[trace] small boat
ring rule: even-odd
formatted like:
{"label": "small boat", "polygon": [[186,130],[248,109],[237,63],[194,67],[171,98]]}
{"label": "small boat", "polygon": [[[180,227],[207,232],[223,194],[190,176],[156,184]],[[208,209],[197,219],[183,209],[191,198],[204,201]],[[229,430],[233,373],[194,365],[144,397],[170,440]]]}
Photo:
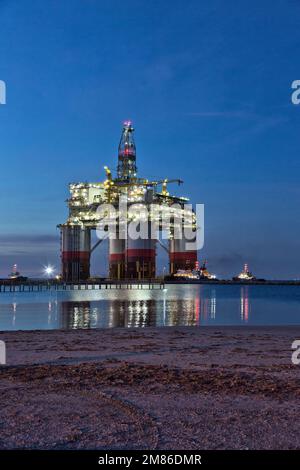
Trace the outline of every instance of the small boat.
{"label": "small boat", "polygon": [[27,280],[27,277],[21,276],[20,272],[17,269],[17,264],[14,264],[13,267],[12,271],[8,277],[9,280],[16,281],[23,281]]}
{"label": "small boat", "polygon": [[14,264],[13,267],[12,271],[9,276],[9,279],[13,279],[12,280],[16,279],[20,277],[20,274],[17,269],[17,264]]}
{"label": "small boat", "polygon": [[256,278],[249,270],[247,262],[245,265],[244,263],[244,268],[242,272],[238,275],[234,277],[233,278],[234,281],[252,281],[256,280]]}

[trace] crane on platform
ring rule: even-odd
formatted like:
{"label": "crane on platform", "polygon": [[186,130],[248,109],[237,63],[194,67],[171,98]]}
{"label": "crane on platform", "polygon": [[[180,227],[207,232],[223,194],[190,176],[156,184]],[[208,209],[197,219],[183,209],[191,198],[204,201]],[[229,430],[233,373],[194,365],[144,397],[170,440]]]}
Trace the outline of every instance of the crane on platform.
{"label": "crane on platform", "polygon": [[103,166],[106,173],[106,181],[103,183],[109,186],[113,185],[125,187],[136,186],[143,186],[150,187],[162,185],[162,195],[169,195],[167,188],[167,184],[172,183],[178,183],[178,185],[183,184],[183,180],[179,179],[170,179],[166,178],[162,180],[154,181],[150,181],[146,179],[134,178],[130,181],[123,182],[123,181],[114,180],[112,177],[112,172],[107,166]]}

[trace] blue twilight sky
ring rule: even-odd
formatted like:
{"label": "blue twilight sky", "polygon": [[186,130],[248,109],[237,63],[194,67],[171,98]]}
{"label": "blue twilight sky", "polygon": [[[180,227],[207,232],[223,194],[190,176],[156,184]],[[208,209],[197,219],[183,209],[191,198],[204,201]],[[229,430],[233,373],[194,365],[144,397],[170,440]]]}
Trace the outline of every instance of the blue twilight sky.
{"label": "blue twilight sky", "polygon": [[[193,202],[205,203],[205,246],[199,256],[208,258],[210,270],[221,276],[231,276],[240,270],[246,260],[256,275],[277,278],[300,277],[300,185],[300,108],[291,103],[291,82],[300,78],[300,4],[298,0],[164,0],[75,0],[63,2],[58,0],[0,0],[0,77],[7,85],[7,105],[0,105],[0,186],[1,208],[0,231],[0,275],[7,275],[13,263],[17,262],[22,273],[39,275],[42,265],[50,262],[59,268],[59,235],[55,225],[66,220],[67,185],[70,181],[103,180],[103,164],[116,168],[117,149],[122,121],[129,117],[135,124],[139,174],[148,177],[182,178],[186,184],[180,190],[183,195],[189,195]],[[104,273],[107,267],[104,245],[93,260],[94,273]],[[162,253],[160,266],[167,262]]]}

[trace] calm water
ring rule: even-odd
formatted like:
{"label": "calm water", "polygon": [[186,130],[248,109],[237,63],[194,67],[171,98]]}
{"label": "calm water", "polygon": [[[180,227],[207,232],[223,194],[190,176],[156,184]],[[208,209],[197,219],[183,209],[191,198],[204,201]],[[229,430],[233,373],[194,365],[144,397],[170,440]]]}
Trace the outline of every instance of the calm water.
{"label": "calm water", "polygon": [[129,290],[85,291],[32,293],[0,294],[0,330],[101,328],[126,327],[166,326],[184,325],[189,326],[214,325],[275,325],[300,324],[300,286],[217,286],[196,285],[177,286],[169,285],[165,291],[157,290]]}

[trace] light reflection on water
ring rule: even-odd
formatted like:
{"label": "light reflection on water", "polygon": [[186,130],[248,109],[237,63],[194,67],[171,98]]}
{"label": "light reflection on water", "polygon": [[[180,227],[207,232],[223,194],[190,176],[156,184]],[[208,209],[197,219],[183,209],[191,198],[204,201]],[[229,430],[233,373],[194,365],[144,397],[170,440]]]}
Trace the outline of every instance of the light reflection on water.
{"label": "light reflection on water", "polygon": [[169,285],[165,291],[157,290],[125,290],[86,291],[0,294],[0,330],[35,329],[59,329],[170,326],[234,325],[259,324],[300,324],[300,286],[250,286],[194,285],[179,286]]}

